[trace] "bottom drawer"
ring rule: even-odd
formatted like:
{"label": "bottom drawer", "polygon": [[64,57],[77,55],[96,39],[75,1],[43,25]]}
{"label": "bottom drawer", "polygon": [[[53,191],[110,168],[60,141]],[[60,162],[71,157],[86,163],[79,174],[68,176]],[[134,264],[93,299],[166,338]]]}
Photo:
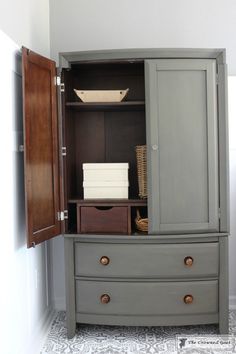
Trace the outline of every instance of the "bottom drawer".
{"label": "bottom drawer", "polygon": [[183,282],[125,282],[78,280],[76,282],[76,310],[78,313],[91,314],[116,315],[173,315],[196,314],[209,314],[218,312],[218,280],[205,281]]}

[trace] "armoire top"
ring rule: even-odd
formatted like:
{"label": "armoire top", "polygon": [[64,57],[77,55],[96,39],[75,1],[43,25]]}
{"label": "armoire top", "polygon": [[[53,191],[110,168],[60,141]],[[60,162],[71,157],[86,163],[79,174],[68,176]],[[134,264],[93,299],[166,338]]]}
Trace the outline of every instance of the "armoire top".
{"label": "armoire top", "polygon": [[217,64],[226,64],[226,50],[221,48],[156,48],[158,49],[150,48],[140,49],[117,49],[103,50],[87,51],[63,52],[59,53],[59,66],[65,68],[70,67],[71,64],[75,64],[79,62],[96,61],[94,62],[108,61],[112,60],[117,61],[121,61],[125,60],[130,61],[134,61],[154,58],[187,58],[185,59],[192,58],[216,59]]}

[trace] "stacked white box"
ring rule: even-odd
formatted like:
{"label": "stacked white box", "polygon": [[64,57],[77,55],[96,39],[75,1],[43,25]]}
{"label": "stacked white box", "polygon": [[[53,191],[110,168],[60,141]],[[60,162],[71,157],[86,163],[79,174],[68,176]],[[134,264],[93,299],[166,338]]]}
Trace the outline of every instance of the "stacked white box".
{"label": "stacked white box", "polygon": [[83,163],[83,177],[84,199],[128,199],[128,188],[129,184],[128,177],[128,173],[129,163]]}

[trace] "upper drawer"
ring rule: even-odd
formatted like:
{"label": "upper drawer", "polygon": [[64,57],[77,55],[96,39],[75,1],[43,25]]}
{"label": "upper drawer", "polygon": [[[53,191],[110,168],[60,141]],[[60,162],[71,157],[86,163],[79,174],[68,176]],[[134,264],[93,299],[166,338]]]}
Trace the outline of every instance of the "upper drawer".
{"label": "upper drawer", "polygon": [[83,243],[75,242],[75,275],[80,276],[111,277],[132,278],[167,278],[176,278],[213,277],[218,275],[218,243],[172,244],[110,244],[88,243]]}

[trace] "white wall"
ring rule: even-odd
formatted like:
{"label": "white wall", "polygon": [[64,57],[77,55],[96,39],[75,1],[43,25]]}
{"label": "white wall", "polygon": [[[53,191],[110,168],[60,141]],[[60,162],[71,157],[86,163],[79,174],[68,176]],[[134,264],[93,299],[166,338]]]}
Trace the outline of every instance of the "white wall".
{"label": "white wall", "polygon": [[131,48],[192,47],[226,48],[230,75],[236,75],[236,49],[235,40],[236,6],[236,0],[177,0],[95,0],[91,1],[85,0],[50,0],[51,55],[55,60],[59,51],[76,51],[83,50]]}
{"label": "white wall", "polygon": [[18,1],[9,0],[0,2],[0,42],[1,54],[0,58],[1,76],[0,94],[1,100],[0,110],[1,122],[1,137],[0,142],[1,160],[0,191],[1,201],[0,205],[1,225],[0,269],[1,287],[0,296],[1,312],[0,331],[1,335],[0,352],[6,354],[38,354],[46,322],[49,318],[50,310],[47,285],[48,248],[46,243],[34,249],[27,249],[26,245],[24,203],[23,174],[23,154],[17,151],[19,145],[22,141],[22,113],[21,70],[19,49],[22,44],[44,55],[49,55],[49,7],[48,0],[26,0]]}
{"label": "white wall", "polygon": [[21,47],[23,45],[46,56],[50,55],[49,11],[49,0],[10,0],[0,1],[0,29],[5,33],[17,44]]}
{"label": "white wall", "polygon": [[229,152],[230,174],[230,220],[231,236],[229,240],[229,252],[230,270],[229,274],[230,288],[230,303],[232,307],[236,308],[236,279],[235,275],[236,265],[236,259],[235,255],[236,247],[236,217],[235,219],[236,211],[236,98],[236,76],[228,78],[228,88],[229,110]]}
{"label": "white wall", "polygon": [[[58,52],[92,50],[128,48],[150,48],[173,47],[226,48],[227,54],[228,71],[230,75],[236,75],[236,47],[235,43],[236,21],[236,0],[197,0],[183,0],[179,1],[167,0],[119,0],[95,0],[91,1],[83,0],[50,0],[50,23],[51,57],[58,60]],[[231,306],[236,306],[236,280],[235,276],[236,262],[235,252],[236,246],[236,222],[234,216],[236,212],[236,145],[235,141],[236,131],[236,89],[235,78],[230,78],[229,94],[230,98],[230,146],[231,218],[230,258],[230,296]],[[53,239],[52,255],[53,259],[53,295],[55,306],[59,308],[65,308],[65,298],[64,281],[62,277],[64,273],[63,252],[63,239]]]}

